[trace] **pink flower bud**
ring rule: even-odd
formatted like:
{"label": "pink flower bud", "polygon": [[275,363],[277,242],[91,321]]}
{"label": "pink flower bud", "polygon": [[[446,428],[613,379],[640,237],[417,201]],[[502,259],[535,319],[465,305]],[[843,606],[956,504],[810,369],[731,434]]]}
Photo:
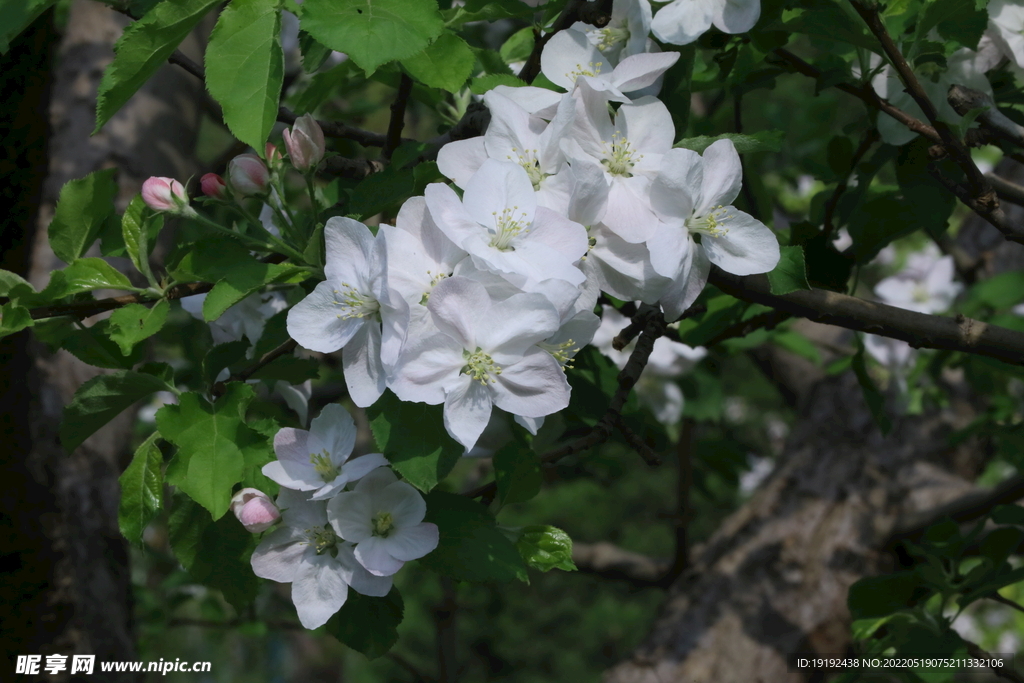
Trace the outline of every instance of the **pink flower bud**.
{"label": "pink flower bud", "polygon": [[260,533],[274,526],[279,520],[281,516],[278,509],[270,498],[265,493],[253,488],[244,488],[234,495],[231,501],[231,510],[242,524],[246,530],[252,533]]}
{"label": "pink flower bud", "polygon": [[189,201],[183,186],[175,179],[163,177],[150,177],[142,185],[141,193],[143,200],[148,206],[156,211],[178,213],[189,206]]}
{"label": "pink flower bud", "polygon": [[208,173],[202,176],[200,183],[203,194],[209,197],[220,199],[226,199],[228,192],[227,184],[222,177],[214,173]]}
{"label": "pink flower bud", "polygon": [[302,173],[314,169],[323,158],[325,151],[325,141],[323,132],[316,120],[310,114],[305,114],[297,119],[291,130],[285,129],[283,133],[284,140],[292,165]]}
{"label": "pink flower bud", "polygon": [[265,146],[265,158],[268,165],[272,167],[276,167],[283,160],[283,156],[276,146],[272,142],[267,142]]}
{"label": "pink flower bud", "polygon": [[241,196],[251,196],[265,194],[269,189],[269,172],[265,164],[254,154],[241,154],[230,161],[228,168],[228,178],[233,189]]}

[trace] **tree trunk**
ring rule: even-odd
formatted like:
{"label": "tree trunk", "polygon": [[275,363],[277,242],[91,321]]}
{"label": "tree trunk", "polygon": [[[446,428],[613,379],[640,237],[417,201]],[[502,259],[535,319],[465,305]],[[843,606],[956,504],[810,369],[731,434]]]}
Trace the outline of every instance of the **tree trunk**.
{"label": "tree trunk", "polygon": [[[894,557],[884,549],[897,523],[967,493],[985,460],[985,446],[972,439],[950,448],[947,438],[952,431],[967,426],[976,414],[974,398],[954,372],[949,373],[950,408],[928,414],[895,419],[892,433],[883,437],[873,420],[851,371],[835,377],[814,376],[796,357],[770,352],[770,374],[798,395],[798,420],[776,471],[744,506],[728,518],[704,546],[694,551],[692,565],[673,585],[650,633],[629,659],[606,672],[605,683],[659,683],[703,681],[783,683],[825,679],[822,671],[797,671],[788,664],[795,653],[842,654],[850,645],[847,589],[860,578],[894,569]],[[970,219],[957,239],[970,256],[983,256],[995,271],[1022,267],[1024,248],[1006,243],[993,228]],[[1007,206],[1014,220],[1021,221],[1021,212]]]}
{"label": "tree trunk", "polygon": [[[9,437],[0,464],[6,491],[2,502],[11,546],[4,551],[14,572],[5,578],[3,632],[9,658],[19,654],[54,655],[95,654],[96,672],[82,680],[135,680],[132,674],[100,674],[99,662],[136,658],[127,544],[117,529],[118,477],[129,459],[134,411],[121,415],[69,455],[59,443],[58,429],[63,409],[83,382],[103,371],[80,362],[67,352],[52,353],[25,333],[5,340],[2,385]],[[113,58],[112,46],[129,20],[99,3],[77,0],[72,6],[53,66],[49,107],[44,86],[23,94],[24,109],[32,114],[32,131],[49,129],[49,161],[36,173],[49,173],[36,196],[37,210],[24,212],[19,222],[24,245],[33,244],[30,259],[4,254],[4,267],[26,275],[36,288],[44,287],[52,270],[64,266],[50,251],[45,235],[61,186],[70,180],[105,167],[119,167],[119,210],[123,208],[149,175],[187,177],[198,170],[192,156],[200,116],[197,104],[203,96],[202,85],[174,67],[165,66],[97,136],[89,137],[95,122],[96,91],[104,69]],[[15,65],[33,50],[53,44],[52,15],[46,14],[21,40],[25,51],[12,50],[8,57]],[[51,66],[43,55],[35,68],[41,77]],[[45,136],[33,147],[36,155],[45,149]],[[184,47],[196,56],[197,42]],[[71,679],[66,669],[56,680]]]}

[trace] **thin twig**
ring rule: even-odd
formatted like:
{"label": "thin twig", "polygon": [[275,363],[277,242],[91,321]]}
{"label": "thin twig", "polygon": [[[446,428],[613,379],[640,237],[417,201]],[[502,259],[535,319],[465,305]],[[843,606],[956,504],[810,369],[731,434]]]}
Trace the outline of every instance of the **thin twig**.
{"label": "thin twig", "polygon": [[996,592],[991,595],[985,597],[989,599],[1021,612],[1024,612],[1024,606],[1021,605],[1014,601],[1004,597]]}
{"label": "thin twig", "polygon": [[389,160],[401,142],[401,135],[404,128],[405,115],[412,88],[413,81],[404,71],[400,77],[397,95],[390,108],[391,113],[386,141],[381,154],[382,158]]}
{"label": "thin twig", "polygon": [[985,176],[1000,198],[1010,202],[1019,206],[1024,206],[1024,186],[1006,180],[992,173],[987,173]]}
{"label": "thin twig", "polygon": [[[31,309],[31,317],[35,320],[60,316],[70,316],[81,320],[103,312],[118,309],[130,304],[139,303],[146,305],[152,305],[161,299],[154,299],[150,294],[131,294],[97,300],[47,306]],[[163,299],[174,300],[208,292],[215,286],[211,283],[197,282],[177,284],[167,289],[164,294]]]}
{"label": "thin twig", "polygon": [[644,442],[642,438],[631,429],[624,421],[621,415],[617,414],[613,414],[611,418],[612,424],[615,428],[623,437],[626,442],[645,462],[648,466],[655,467],[661,465],[661,458]]}
{"label": "thin twig", "polygon": [[[1024,225],[1019,225],[1011,221],[997,202],[993,205],[977,198],[968,188],[944,176],[934,164],[929,164],[928,170],[930,174],[963,203],[987,221],[1003,234],[1004,238],[1010,241],[1024,244]],[[993,189],[992,197],[996,196]]]}
{"label": "thin twig", "polygon": [[729,339],[746,336],[760,329],[772,330],[780,324],[793,316],[789,312],[778,310],[773,310],[757,314],[746,320],[738,322],[722,331],[706,343],[704,347],[712,347]]}
{"label": "thin twig", "polygon": [[830,239],[834,237],[837,228],[834,224],[834,218],[839,202],[849,185],[850,178],[856,171],[858,165],[863,157],[879,138],[877,130],[872,128],[865,133],[852,158],[849,171],[838,184],[826,203],[824,211],[824,228],[826,236]]}
{"label": "thin twig", "polygon": [[[293,339],[289,339],[274,349],[266,353],[255,363],[227,379],[225,383],[235,381],[242,382],[246,381],[261,369],[275,360],[294,351],[297,346],[297,341]],[[215,395],[217,386],[215,386]]]}

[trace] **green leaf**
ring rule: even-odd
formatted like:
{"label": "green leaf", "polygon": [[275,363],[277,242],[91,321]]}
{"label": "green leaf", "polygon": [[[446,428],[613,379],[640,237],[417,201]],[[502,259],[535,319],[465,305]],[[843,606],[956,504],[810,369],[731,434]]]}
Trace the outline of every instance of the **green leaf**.
{"label": "green leaf", "polygon": [[781,130],[767,130],[748,135],[748,134],[727,133],[716,136],[700,136],[683,139],[674,144],[674,148],[680,148],[689,149],[701,154],[713,143],[722,139],[727,139],[733,142],[738,153],[777,152],[781,150],[785,133]]}
{"label": "green leaf", "polygon": [[354,62],[369,75],[383,63],[407,58],[426,48],[430,42],[441,34],[445,26],[434,0],[309,0],[303,4],[302,28],[327,47],[348,54]]}
{"label": "green leaf", "polygon": [[175,504],[169,522],[169,539],[175,555],[192,577],[198,582],[221,591],[228,602],[239,611],[254,601],[260,582],[251,570],[250,557],[257,544],[256,536],[246,531],[233,515],[225,516],[216,521],[212,520],[208,512],[191,500],[179,495],[175,499]]}
{"label": "green leaf", "polygon": [[350,588],[344,605],[326,624],[327,632],[349,647],[360,652],[371,660],[387,653],[398,639],[397,628],[402,621],[404,613],[404,603],[397,588],[393,587],[387,595],[383,597],[371,597],[360,594]]}
{"label": "green leaf", "polygon": [[795,353],[807,359],[816,364],[820,365],[822,361],[821,355],[816,345],[805,336],[792,330],[779,330],[772,334],[770,338],[772,343],[793,353]]}
{"label": "green leaf", "polygon": [[847,227],[853,242],[852,248],[857,263],[866,263],[875,257],[881,249],[894,240],[916,231],[920,226],[918,215],[919,207],[908,201],[899,199],[894,194],[886,194],[866,201],[860,205],[851,217]]}
{"label": "green leaf", "polygon": [[299,46],[302,57],[303,70],[308,74],[313,74],[321,68],[331,54],[331,50],[316,40],[305,31],[299,31]]}
{"label": "green leaf", "polygon": [[1000,505],[993,509],[991,516],[992,520],[998,524],[1004,524],[1024,526],[1024,507],[1017,505]]}
{"label": "green leaf", "polygon": [[94,172],[82,178],[70,181],[62,187],[53,218],[47,230],[49,241],[55,255],[69,264],[84,254],[96,239],[107,218],[114,212],[114,201],[117,191],[115,179],[116,169],[111,168]]}
{"label": "green leaf", "polygon": [[121,226],[122,235],[128,255],[136,269],[151,281],[155,281],[152,274],[149,263],[150,243],[150,235],[155,236],[163,226],[163,215],[154,213],[147,207],[140,195],[136,195],[129,204],[122,217]]}
{"label": "green leaf", "polygon": [[868,373],[865,362],[865,353],[862,340],[858,336],[857,341],[858,351],[852,358],[851,365],[861,387],[865,401],[876,423],[883,435],[888,434],[892,427],[892,423],[886,412],[884,397]]}
{"label": "green leaf", "polygon": [[109,320],[104,320],[84,329],[77,328],[67,320],[53,319],[36,326],[36,335],[53,348],[63,348],[85,363],[98,367],[127,370],[142,361],[145,349],[139,346],[127,357],[122,354],[118,346],[111,339],[109,333]]}
{"label": "green leaf", "polygon": [[814,2],[812,8],[805,9],[802,13],[785,22],[782,27],[790,33],[803,33],[816,38],[822,38],[829,41],[839,41],[871,51],[878,51],[878,43],[868,32],[863,24],[852,11],[845,11],[844,7],[826,0],[825,2]]}
{"label": "green leaf", "polygon": [[515,441],[500,449],[494,456],[493,461],[500,502],[502,506],[532,499],[540,491],[542,480],[539,455]]}
{"label": "green leaf", "polygon": [[577,568],[572,560],[572,540],[562,529],[548,525],[533,525],[524,528],[520,537],[516,543],[516,547],[529,567],[545,572],[555,569],[560,569],[564,571],[575,571]]}
{"label": "green leaf", "polygon": [[447,29],[437,39],[421,52],[401,62],[402,66],[413,78],[430,87],[439,88],[454,93],[461,89],[472,72],[475,61],[473,53],[466,41]]}
{"label": "green leaf", "polygon": [[11,42],[51,5],[55,4],[55,0],[6,0],[0,3],[0,54],[4,54],[9,50]]}
{"label": "green leaf", "polygon": [[959,44],[972,50],[977,50],[979,41],[988,24],[988,13],[984,6],[978,7],[968,0],[934,0],[927,3],[917,29],[917,36],[926,36],[932,28],[937,29],[939,34],[944,38],[957,41]]}
{"label": "green leaf", "polygon": [[440,538],[438,547],[419,561],[421,565],[457,580],[478,582],[489,581],[509,581],[516,578],[528,582],[525,564],[514,544],[496,527],[494,519],[482,505],[463,496],[437,491],[426,494],[427,512],[425,521],[438,525]]}
{"label": "green leaf", "polygon": [[424,492],[430,491],[446,476],[460,459],[464,449],[448,435],[443,426],[443,407],[401,401],[390,391],[385,391],[381,398],[366,410],[378,449],[388,458],[395,470],[414,486]]}
{"label": "green leaf", "polygon": [[166,405],[157,412],[156,419],[157,425],[163,437],[178,447],[178,451],[169,465],[166,474],[168,482],[176,486],[209,511],[214,519],[218,519],[228,510],[233,486],[242,479],[245,462],[244,448],[266,449],[266,441],[244,423],[244,410],[255,395],[251,386],[234,381],[227,385],[226,392],[212,405],[204,398],[193,392],[181,394],[178,405]]}
{"label": "green leaf", "polygon": [[130,304],[113,312],[110,317],[111,339],[118,344],[123,355],[128,356],[136,344],[159,332],[165,323],[170,307],[168,300],[161,300],[151,307],[140,304]]}
{"label": "green leaf", "polygon": [[393,164],[381,172],[373,174],[362,180],[351,192],[351,200],[346,209],[349,213],[363,219],[381,212],[390,207],[403,201],[414,194],[414,171],[410,169],[399,169]]}
{"label": "green leaf", "polygon": [[51,301],[75,294],[100,289],[110,289],[131,290],[135,289],[126,277],[101,258],[96,257],[78,258],[62,270],[54,271],[47,286],[40,294],[40,298]]}
{"label": "green leaf", "polygon": [[854,620],[883,617],[908,607],[921,587],[918,577],[912,572],[905,571],[887,575],[867,577],[859,580],[850,587],[848,595],[848,606]]}
{"label": "green leaf", "polygon": [[212,386],[221,371],[240,362],[245,359],[246,352],[250,346],[249,341],[243,340],[228,342],[214,346],[207,353],[202,362],[202,376],[207,385]]}
{"label": "green leaf", "polygon": [[279,0],[233,0],[220,15],[206,51],[206,82],[209,92],[222,107],[224,122],[239,140],[256,149],[262,151],[277,117],[279,99],[283,81],[284,59],[280,41],[280,19]]}
{"label": "green leaf", "polygon": [[528,58],[534,48],[535,40],[534,28],[531,26],[527,26],[513,33],[502,45],[499,51],[499,54],[502,60],[507,63],[512,63],[524,61]]}
{"label": "green leaf", "polygon": [[157,4],[138,21],[129,24],[114,46],[115,54],[114,60],[104,73],[97,96],[97,120],[93,133],[97,132],[166,61],[178,46],[209,11],[219,4],[221,0],[169,0]]}
{"label": "green leaf", "polygon": [[82,384],[76,392],[71,402],[65,407],[59,432],[61,443],[68,452],[72,451],[100,428],[137,401],[158,391],[172,389],[163,379],[145,373],[122,370],[95,377]]}
{"label": "green leaf", "polygon": [[807,279],[803,248],[799,246],[784,246],[780,248],[781,256],[779,263],[768,275],[771,292],[776,295],[783,295],[794,291],[811,289]]}
{"label": "green leaf", "polygon": [[16,333],[33,325],[33,321],[29,310],[20,306],[13,302],[9,302],[0,306],[0,338]]}
{"label": "green leaf", "polygon": [[29,291],[34,291],[30,283],[19,275],[10,271],[0,269],[0,296],[9,296],[11,292],[15,287],[22,286],[27,287]]}
{"label": "green leaf", "polygon": [[136,449],[131,462],[119,479],[121,494],[118,513],[118,521],[121,532],[132,544],[141,545],[143,533],[146,527],[162,507],[163,477],[162,471],[163,459],[161,452],[155,443],[160,436],[159,432],[155,432]]}
{"label": "green leaf", "polygon": [[526,82],[513,75],[503,74],[491,74],[476,78],[470,79],[470,89],[473,94],[482,95],[500,85],[512,87],[522,87],[527,85]]}
{"label": "green leaf", "polygon": [[284,355],[263,366],[249,376],[249,379],[256,379],[271,382],[284,381],[290,384],[300,384],[308,380],[315,379],[319,376],[320,362],[314,359],[299,358],[293,355]]}

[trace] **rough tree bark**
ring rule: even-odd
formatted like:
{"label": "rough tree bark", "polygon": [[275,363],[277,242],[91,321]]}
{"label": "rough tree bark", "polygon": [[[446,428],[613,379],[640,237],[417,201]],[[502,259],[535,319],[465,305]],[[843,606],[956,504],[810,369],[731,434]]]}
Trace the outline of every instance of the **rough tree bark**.
{"label": "rough tree bark", "polygon": [[[984,445],[972,440],[950,448],[947,438],[951,431],[966,426],[976,414],[976,399],[955,376],[950,376],[951,406],[939,412],[896,419],[891,433],[884,438],[873,421],[852,373],[826,378],[800,358],[774,354],[767,361],[775,378],[794,393],[799,417],[775,472],[748,503],[727,519],[708,542],[694,551],[692,564],[672,586],[652,630],[631,657],[606,673],[605,683],[660,683],[702,681],[785,683],[825,679],[822,671],[795,671],[787,666],[787,657],[797,652],[844,653],[850,644],[847,590],[860,577],[892,570],[895,560],[884,548],[898,522],[967,493],[985,458]],[[970,255],[983,257],[993,271],[1024,266],[1024,248],[1006,242],[993,228],[972,217],[957,238]],[[1008,207],[1017,222],[1024,211]]]}
{"label": "rough tree bark", "polygon": [[[3,599],[6,614],[2,626],[8,654],[95,654],[97,662],[136,658],[127,546],[117,526],[118,476],[128,462],[133,413],[129,411],[94,435],[69,456],[60,445],[57,434],[63,408],[80,385],[103,370],[88,366],[63,350],[54,354],[25,333],[10,339],[0,381],[11,438],[0,459],[0,472],[4,476],[5,554],[12,570]],[[23,259],[5,258],[3,266],[24,274],[38,288],[45,285],[52,270],[64,266],[47,246],[46,231],[62,184],[108,166],[119,168],[119,210],[123,208],[149,175],[188,177],[198,170],[192,154],[200,118],[201,84],[173,67],[164,67],[97,136],[89,137],[95,122],[96,91],[104,69],[113,57],[112,47],[128,20],[99,3],[75,0],[53,62],[36,65],[45,73],[52,67],[49,107],[44,86],[25,98],[22,116],[27,131],[49,128],[49,159],[35,172],[46,176],[32,210],[25,212],[17,226],[5,225],[5,235],[19,227],[26,248]],[[40,36],[26,50],[41,50],[53,44],[52,16],[48,14],[25,37]],[[134,680],[131,674],[102,674],[98,670],[85,680]],[[185,49],[198,57],[198,43],[188,40]],[[67,671],[54,680],[69,680]]]}

